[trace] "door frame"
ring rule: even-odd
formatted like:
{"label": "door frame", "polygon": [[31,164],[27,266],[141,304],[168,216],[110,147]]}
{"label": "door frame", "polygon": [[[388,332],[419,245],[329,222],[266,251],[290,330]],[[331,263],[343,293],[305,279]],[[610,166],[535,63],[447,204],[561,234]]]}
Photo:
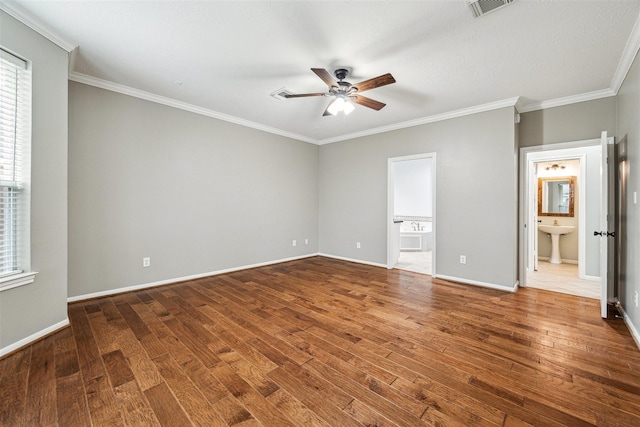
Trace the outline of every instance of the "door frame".
{"label": "door frame", "polygon": [[393,259],[392,234],[394,231],[393,223],[394,213],[394,173],[395,163],[409,160],[432,159],[431,181],[432,189],[432,231],[433,239],[432,262],[432,276],[436,277],[436,250],[437,246],[436,205],[436,191],[437,187],[436,183],[437,171],[436,152],[418,154],[398,157],[388,158],[388,177],[387,200],[387,269],[393,269],[395,265]]}
{"label": "door frame", "polygon": [[[531,193],[534,184],[530,182],[530,173],[533,163],[544,161],[570,159],[580,159],[580,177],[578,190],[579,212],[584,213],[586,209],[586,189],[584,184],[586,179],[586,156],[582,153],[572,153],[567,151],[588,147],[600,146],[600,138],[593,139],[527,147],[520,148],[520,187],[519,191],[520,197],[519,205],[520,212],[519,217],[519,282],[522,287],[526,286],[526,277],[529,266],[532,266],[532,259],[533,255],[529,250],[529,242],[533,239],[534,227],[528,228],[528,224],[532,224],[533,218],[531,202]],[[587,233],[584,215],[580,215],[578,227],[579,237],[578,264],[580,277],[586,279],[597,279],[586,275],[585,270],[585,249]]]}

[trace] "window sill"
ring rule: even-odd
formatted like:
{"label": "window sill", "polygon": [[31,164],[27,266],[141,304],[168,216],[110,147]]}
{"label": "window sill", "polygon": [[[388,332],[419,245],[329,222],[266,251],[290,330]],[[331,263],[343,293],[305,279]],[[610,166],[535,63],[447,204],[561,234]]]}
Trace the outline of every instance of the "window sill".
{"label": "window sill", "polygon": [[6,277],[0,279],[0,292],[1,292],[18,287],[29,284],[34,282],[37,272],[31,272],[27,273],[21,273]]}

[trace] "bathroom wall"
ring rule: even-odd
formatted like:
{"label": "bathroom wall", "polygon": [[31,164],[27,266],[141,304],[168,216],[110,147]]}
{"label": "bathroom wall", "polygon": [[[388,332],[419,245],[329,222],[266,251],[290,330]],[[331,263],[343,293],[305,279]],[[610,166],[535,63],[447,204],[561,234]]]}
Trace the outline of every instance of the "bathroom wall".
{"label": "bathroom wall", "polygon": [[432,158],[425,158],[423,159],[416,159],[394,162],[394,216],[409,216],[432,217],[433,213],[432,198]]}
{"label": "bathroom wall", "polygon": [[[556,220],[559,225],[567,225],[574,226],[576,231],[562,236],[559,241],[560,247],[560,253],[563,261],[576,263],[578,262],[579,236],[578,232],[580,212],[579,208],[580,204],[579,193],[582,184],[579,178],[580,174],[580,162],[577,160],[568,160],[570,161],[552,162],[550,163],[560,163],[564,165],[566,169],[548,170],[544,167],[551,162],[543,162],[539,163],[538,174],[538,178],[565,176],[576,176],[576,181],[574,191],[574,217],[554,216],[539,216],[538,219],[543,224],[553,224]],[[538,231],[538,256],[541,257],[549,258],[551,253],[551,239],[548,234]]]}

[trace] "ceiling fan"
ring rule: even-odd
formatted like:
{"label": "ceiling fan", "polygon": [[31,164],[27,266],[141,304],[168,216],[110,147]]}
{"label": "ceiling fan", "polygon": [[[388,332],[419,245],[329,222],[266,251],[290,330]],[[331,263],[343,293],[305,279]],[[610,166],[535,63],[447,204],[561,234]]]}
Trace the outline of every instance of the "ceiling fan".
{"label": "ceiling fan", "polygon": [[383,108],[386,104],[361,95],[358,93],[390,84],[395,83],[394,77],[389,73],[355,84],[344,81],[348,74],[348,70],[342,68],[335,70],[336,81],[326,69],[318,68],[310,68],[314,73],[330,87],[327,92],[299,94],[287,94],[284,98],[295,98],[319,96],[333,97],[335,98],[328,106],[322,116],[335,115],[341,111],[347,114],[351,113],[355,108],[352,102],[373,109],[377,111]]}

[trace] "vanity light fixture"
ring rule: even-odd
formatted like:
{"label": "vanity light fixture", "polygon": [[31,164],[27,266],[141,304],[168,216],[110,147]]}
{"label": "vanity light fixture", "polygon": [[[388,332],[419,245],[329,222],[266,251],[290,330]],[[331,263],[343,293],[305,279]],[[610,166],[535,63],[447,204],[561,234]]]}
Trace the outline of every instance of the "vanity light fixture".
{"label": "vanity light fixture", "polygon": [[561,165],[559,164],[553,164],[549,166],[548,166],[544,169],[549,170],[565,169],[567,167],[563,164]]}

